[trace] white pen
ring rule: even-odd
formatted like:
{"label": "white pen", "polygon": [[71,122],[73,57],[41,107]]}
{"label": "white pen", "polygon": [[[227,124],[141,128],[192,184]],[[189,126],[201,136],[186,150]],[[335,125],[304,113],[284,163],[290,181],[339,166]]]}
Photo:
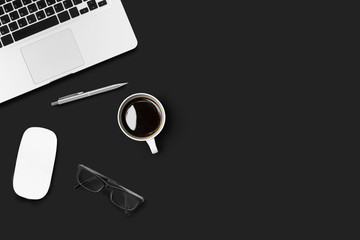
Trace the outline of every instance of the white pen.
{"label": "white pen", "polygon": [[127,84],[127,82],[125,83],[121,83],[112,85],[98,89],[87,92],[80,92],[62,97],[60,98],[56,101],[51,103],[51,106],[59,105],[74,101],[88,97],[96,95],[102,93],[112,90],[116,89],[123,86]]}

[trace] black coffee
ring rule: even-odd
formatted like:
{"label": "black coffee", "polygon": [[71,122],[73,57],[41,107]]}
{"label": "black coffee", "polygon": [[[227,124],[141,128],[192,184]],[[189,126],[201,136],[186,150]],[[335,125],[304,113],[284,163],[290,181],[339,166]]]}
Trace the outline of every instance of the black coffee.
{"label": "black coffee", "polygon": [[147,137],[153,134],[157,131],[160,126],[161,122],[161,111],[158,105],[150,99],[145,97],[140,97],[129,101],[123,108],[121,112],[121,121],[124,129],[131,135],[142,138],[143,137]]}

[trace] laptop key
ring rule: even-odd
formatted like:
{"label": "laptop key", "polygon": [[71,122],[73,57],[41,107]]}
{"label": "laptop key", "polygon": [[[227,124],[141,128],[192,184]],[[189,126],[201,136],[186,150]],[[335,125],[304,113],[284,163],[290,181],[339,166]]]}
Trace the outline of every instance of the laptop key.
{"label": "laptop key", "polygon": [[17,11],[14,11],[9,14],[11,20],[13,21],[19,19],[20,17]]}
{"label": "laptop key", "polygon": [[45,12],[47,16],[51,16],[51,15],[55,14],[55,12],[53,8],[54,7],[49,7],[45,9]]}
{"label": "laptop key", "polygon": [[72,18],[74,18],[80,15],[78,10],[77,7],[72,7],[74,8],[69,9],[69,12]]}
{"label": "laptop key", "polygon": [[64,8],[62,4],[63,3],[59,3],[55,5],[54,4],[54,8],[57,13],[64,10]]}
{"label": "laptop key", "polygon": [[29,7],[27,7],[30,13],[36,12],[38,10],[36,4],[34,3],[30,5],[27,6]]}
{"label": "laptop key", "polygon": [[46,0],[48,6],[52,5],[56,3],[56,0]]}
{"label": "laptop key", "polygon": [[106,5],[108,3],[104,0],[99,2],[98,1],[98,6],[101,7]]}
{"label": "laptop key", "polygon": [[52,16],[42,21],[40,21],[32,25],[30,25],[21,29],[17,31],[13,32],[13,36],[15,41],[19,41],[20,40],[30,36],[59,24],[59,22],[56,16]]}
{"label": "laptop key", "polygon": [[17,22],[20,28],[27,26],[27,22],[25,18],[21,18],[23,19],[19,19],[18,22]]}
{"label": "laptop key", "polygon": [[73,4],[71,0],[65,0],[63,3],[64,7],[67,9],[73,6]]}
{"label": "laptop key", "polygon": [[28,16],[27,19],[28,23],[31,24],[37,21],[35,16],[36,15],[32,14]]}
{"label": "laptop key", "polygon": [[14,11],[14,9],[11,3],[9,3],[3,6],[3,7],[6,13],[11,12],[13,9]]}
{"label": "laptop key", "polygon": [[59,12],[58,17],[61,23],[69,20],[70,18],[70,16],[68,12],[66,11],[60,13]]}
{"label": "laptop key", "polygon": [[5,25],[6,24],[10,22],[10,19],[8,15],[5,15],[1,17],[0,18],[1,23]]}
{"label": "laptop key", "polygon": [[17,24],[17,22],[11,22],[9,25],[9,27],[10,31],[14,31],[18,29],[19,28]]}
{"label": "laptop key", "polygon": [[7,25],[0,27],[0,35],[2,35],[2,36],[7,34],[8,32],[9,34],[9,30]]}
{"label": "laptop key", "polygon": [[89,12],[88,8],[83,8],[85,9],[81,9],[80,12],[81,14],[85,14],[85,13]]}
{"label": "laptop key", "polygon": [[46,16],[44,11],[42,10],[40,11],[35,14],[37,18],[38,22],[39,21],[45,18],[45,16]]}
{"label": "laptop key", "polygon": [[23,4],[23,5],[27,5],[31,3],[33,1],[29,0],[22,0]]}
{"label": "laptop key", "polygon": [[26,7],[24,7],[18,10],[20,16],[23,17],[29,14],[29,13]]}
{"label": "laptop key", "polygon": [[13,5],[15,9],[17,9],[23,6],[22,2],[20,1],[22,0],[15,0],[14,2],[13,0]]}
{"label": "laptop key", "polygon": [[0,15],[1,17],[4,13],[5,15],[5,12],[2,6],[0,6]]}
{"label": "laptop key", "polygon": [[45,1],[43,0],[39,0],[41,1],[37,1],[37,3],[36,3],[39,10],[45,8],[47,6]]}
{"label": "laptop key", "polygon": [[4,46],[6,46],[14,42],[14,41],[11,35],[9,34],[3,37],[1,37],[1,40]]}
{"label": "laptop key", "polygon": [[82,3],[82,0],[73,0],[74,5],[78,5],[78,4]]}
{"label": "laptop key", "polygon": [[87,2],[88,6],[90,10],[94,10],[94,9],[98,8],[97,4],[95,0],[91,0]]}

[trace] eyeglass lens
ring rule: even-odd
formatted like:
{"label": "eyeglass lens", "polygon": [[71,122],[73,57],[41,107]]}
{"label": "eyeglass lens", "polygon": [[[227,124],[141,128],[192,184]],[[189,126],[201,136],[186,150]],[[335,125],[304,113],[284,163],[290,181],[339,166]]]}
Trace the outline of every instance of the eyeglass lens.
{"label": "eyeglass lens", "polygon": [[94,174],[90,172],[83,169],[81,169],[78,175],[78,178],[79,184],[88,190],[94,192],[98,192],[104,187],[104,183]]}
{"label": "eyeglass lens", "polygon": [[113,189],[111,196],[111,201],[116,205],[127,210],[133,210],[139,203],[139,199],[125,192],[118,189]]}

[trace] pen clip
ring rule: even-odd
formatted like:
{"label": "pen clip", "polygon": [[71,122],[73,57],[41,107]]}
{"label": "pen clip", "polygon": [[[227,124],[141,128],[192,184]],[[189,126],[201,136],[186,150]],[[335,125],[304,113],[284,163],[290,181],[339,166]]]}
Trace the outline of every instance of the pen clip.
{"label": "pen clip", "polygon": [[79,92],[77,93],[71,94],[60,98],[57,100],[63,100],[63,99],[78,95],[83,93],[84,92]]}

